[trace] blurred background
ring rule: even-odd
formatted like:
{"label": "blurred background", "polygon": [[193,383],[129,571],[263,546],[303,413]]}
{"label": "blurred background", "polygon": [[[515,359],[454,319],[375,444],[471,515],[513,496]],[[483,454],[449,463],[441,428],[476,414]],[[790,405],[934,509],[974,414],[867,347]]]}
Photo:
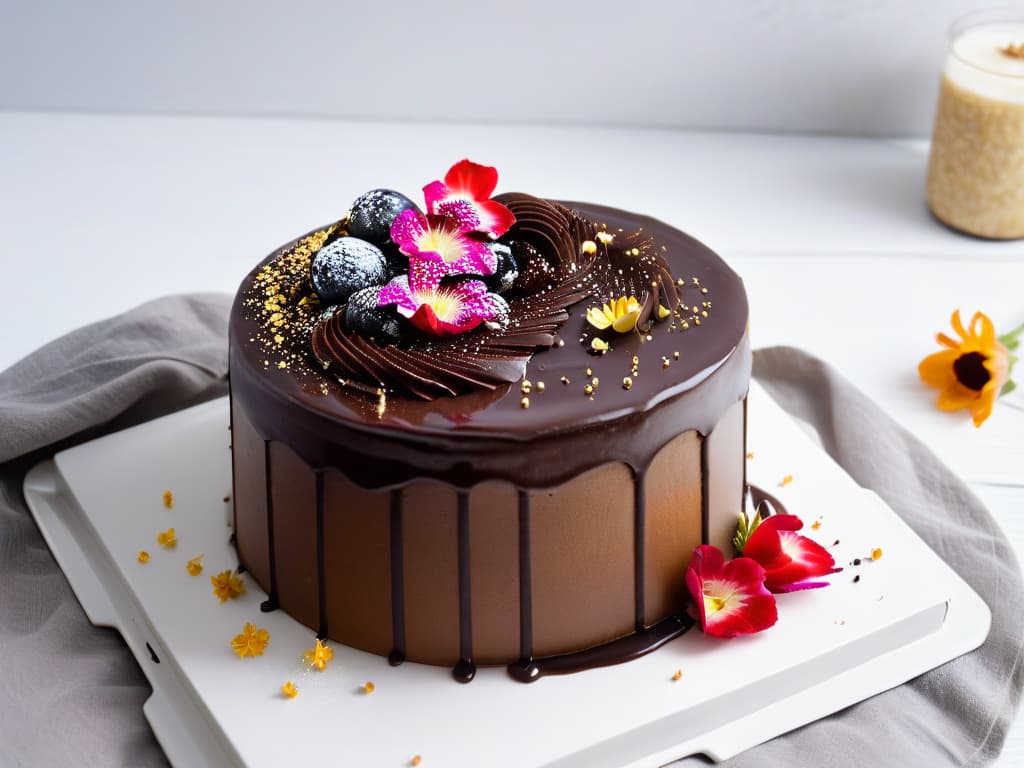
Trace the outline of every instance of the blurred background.
{"label": "blurred background", "polygon": [[592,1],[528,0],[505,4],[462,0],[334,2],[303,0],[285,3],[191,0],[97,0],[87,3],[52,0],[6,0],[0,4],[0,109],[224,115],[256,115],[633,126],[924,137],[930,132],[947,28],[954,18],[980,6],[967,0],[823,2],[819,0],[752,0],[722,3],[670,0]]}

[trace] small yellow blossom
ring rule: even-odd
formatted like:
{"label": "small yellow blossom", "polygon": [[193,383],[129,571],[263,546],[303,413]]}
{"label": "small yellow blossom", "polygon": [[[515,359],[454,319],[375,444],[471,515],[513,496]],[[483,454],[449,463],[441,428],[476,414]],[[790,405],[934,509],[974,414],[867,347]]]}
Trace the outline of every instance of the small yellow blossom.
{"label": "small yellow blossom", "polygon": [[169,509],[173,508],[173,493],[169,490],[165,490],[162,495],[163,505]]}
{"label": "small yellow blossom", "polygon": [[317,637],[315,647],[304,652],[304,658],[306,663],[319,671],[323,671],[326,667],[328,662],[333,658],[333,650]]}
{"label": "small yellow blossom", "polygon": [[375,692],[375,684],[371,681],[367,681],[363,686],[364,693],[369,694]]}
{"label": "small yellow blossom", "polygon": [[681,679],[682,675],[682,670],[678,668],[672,676],[672,680],[674,681],[678,681]]}
{"label": "small yellow blossom", "polygon": [[187,561],[186,566],[187,573],[192,576],[197,576],[201,574],[203,569],[201,561],[204,555],[200,554],[200,555]]}
{"label": "small yellow blossom", "polygon": [[603,354],[610,350],[610,345],[604,340],[599,337],[596,337],[592,339],[590,347],[594,351]]}
{"label": "small yellow blossom", "polygon": [[166,548],[174,548],[177,544],[175,529],[173,527],[162,532],[158,532],[157,539],[158,544]]}
{"label": "small yellow blossom", "polygon": [[635,328],[642,307],[635,296],[624,296],[605,304],[600,309],[592,307],[587,310],[586,319],[591,325],[600,330],[611,328],[620,333],[625,333],[631,331]]}
{"label": "small yellow blossom", "polygon": [[281,686],[281,692],[283,696],[289,699],[294,699],[298,694],[298,689],[290,679]]}
{"label": "small yellow blossom", "polygon": [[231,642],[231,646],[237,655],[241,658],[248,656],[259,656],[263,654],[270,638],[269,632],[263,628],[258,628],[250,623],[246,623],[241,634],[235,636]]}
{"label": "small yellow blossom", "polygon": [[137,557],[138,561],[143,564],[149,562],[150,558],[150,554],[144,550],[140,550]]}
{"label": "small yellow blossom", "polygon": [[213,587],[213,594],[223,603],[230,599],[235,599],[245,592],[244,581],[231,570],[225,570],[216,575],[209,578]]}

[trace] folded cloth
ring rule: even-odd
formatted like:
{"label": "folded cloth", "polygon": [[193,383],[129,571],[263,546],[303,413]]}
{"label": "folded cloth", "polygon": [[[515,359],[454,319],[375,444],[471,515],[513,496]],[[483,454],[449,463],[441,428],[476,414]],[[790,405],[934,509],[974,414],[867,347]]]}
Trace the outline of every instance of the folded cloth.
{"label": "folded cloth", "polygon": [[[61,447],[223,394],[227,369],[226,330],[229,296],[171,296],[74,332],[46,346],[0,374],[0,524],[0,765],[163,765],[167,762],[143,715],[142,706],[150,691],[145,678],[116,631],[90,625],[25,506],[20,487],[30,465]],[[794,348],[775,348],[755,351],[754,374],[784,408],[816,429],[826,450],[863,486],[874,490],[987,601],[993,612],[992,630],[984,646],[904,685],[748,751],[725,763],[731,766],[852,766],[876,765],[979,766],[989,764],[999,752],[1016,711],[1024,679],[1018,661],[1024,641],[1024,587],[1013,551],[980,501],[929,452],[826,364]],[[706,764],[700,756],[679,761],[685,766]]]}

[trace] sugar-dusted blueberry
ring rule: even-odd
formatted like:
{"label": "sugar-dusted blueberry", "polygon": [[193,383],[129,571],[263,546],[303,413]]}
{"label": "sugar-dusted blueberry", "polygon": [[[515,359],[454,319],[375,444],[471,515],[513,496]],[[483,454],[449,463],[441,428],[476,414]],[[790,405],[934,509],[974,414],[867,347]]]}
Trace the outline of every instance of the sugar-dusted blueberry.
{"label": "sugar-dusted blueberry", "polygon": [[510,307],[507,301],[502,295],[493,292],[488,294],[488,297],[496,311],[496,316],[492,318],[489,322],[496,323],[502,327],[507,326],[509,319]]}
{"label": "sugar-dusted blueberry", "polygon": [[519,267],[508,245],[498,242],[493,242],[486,245],[496,257],[497,265],[494,274],[485,277],[484,281],[493,292],[500,293],[506,293],[512,289],[519,274]]}
{"label": "sugar-dusted blueberry", "polygon": [[397,191],[386,189],[374,189],[359,196],[352,204],[349,215],[347,230],[353,236],[358,237],[380,246],[390,241],[390,231],[393,221],[399,214],[408,209],[419,209],[414,202]]}
{"label": "sugar-dusted blueberry", "polygon": [[398,342],[403,336],[403,324],[407,321],[397,313],[393,306],[377,306],[381,286],[371,286],[354,293],[349,299],[346,309],[345,321],[348,330],[372,339],[381,346]]}
{"label": "sugar-dusted blueberry", "polygon": [[324,304],[343,303],[355,292],[367,287],[382,284],[388,279],[388,267],[386,258],[377,246],[355,237],[342,237],[322,247],[313,258],[310,270],[313,287]]}

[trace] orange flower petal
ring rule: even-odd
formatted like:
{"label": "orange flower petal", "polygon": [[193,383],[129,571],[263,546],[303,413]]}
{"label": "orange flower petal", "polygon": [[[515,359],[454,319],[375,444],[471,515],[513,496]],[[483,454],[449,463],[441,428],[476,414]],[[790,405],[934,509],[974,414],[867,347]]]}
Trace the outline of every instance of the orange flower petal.
{"label": "orange flower petal", "polygon": [[970,406],[979,399],[977,393],[958,385],[956,387],[950,388],[941,392],[938,398],[937,407],[942,410],[949,411],[959,410]]}
{"label": "orange flower petal", "polygon": [[936,340],[941,344],[955,350],[959,348],[959,343],[952,339],[944,333],[940,332],[936,334]]}
{"label": "orange flower petal", "polygon": [[951,324],[960,337],[966,341],[968,339],[969,335],[962,325],[959,308],[953,312],[951,319]]}
{"label": "orange flower petal", "polygon": [[940,389],[946,389],[956,384],[956,379],[953,364],[960,355],[959,351],[955,349],[949,349],[934,353],[926,357],[919,363],[918,370],[920,378],[929,386]]}

